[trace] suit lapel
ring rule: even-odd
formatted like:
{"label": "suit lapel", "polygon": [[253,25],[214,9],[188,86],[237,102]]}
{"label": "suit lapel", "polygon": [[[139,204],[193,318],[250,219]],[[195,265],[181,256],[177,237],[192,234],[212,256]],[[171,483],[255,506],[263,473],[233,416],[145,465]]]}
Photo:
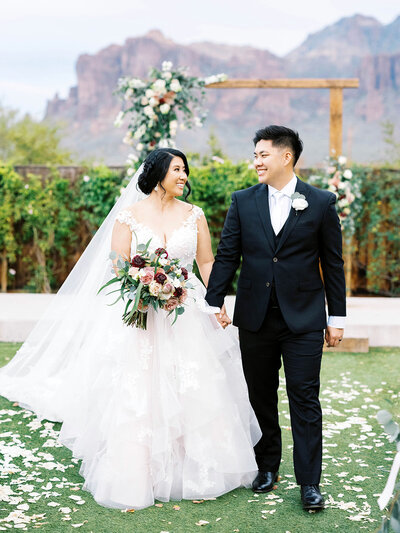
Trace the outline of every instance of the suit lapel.
{"label": "suit lapel", "polygon": [[273,234],[273,229],[271,224],[270,215],[268,193],[268,186],[264,184],[256,190],[256,203],[258,211],[262,224],[264,230],[268,241],[273,252],[275,250],[275,246]]}
{"label": "suit lapel", "polygon": [[[287,238],[298,222],[300,218],[303,211],[300,210],[296,212],[295,209],[291,208],[288,218],[284,226],[282,234],[277,248],[274,253],[277,253],[281,249]],[[297,176],[297,182],[296,186],[295,191],[305,195],[306,187],[304,183]]]}

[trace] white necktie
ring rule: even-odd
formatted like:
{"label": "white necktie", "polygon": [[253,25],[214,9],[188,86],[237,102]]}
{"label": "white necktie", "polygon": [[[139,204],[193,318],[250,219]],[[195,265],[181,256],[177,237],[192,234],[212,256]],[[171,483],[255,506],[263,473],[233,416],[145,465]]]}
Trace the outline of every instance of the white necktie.
{"label": "white necktie", "polygon": [[277,236],[283,225],[282,222],[282,205],[283,195],[280,191],[276,191],[271,197],[272,202],[271,203],[271,211],[270,215],[271,219],[271,223],[275,233]]}

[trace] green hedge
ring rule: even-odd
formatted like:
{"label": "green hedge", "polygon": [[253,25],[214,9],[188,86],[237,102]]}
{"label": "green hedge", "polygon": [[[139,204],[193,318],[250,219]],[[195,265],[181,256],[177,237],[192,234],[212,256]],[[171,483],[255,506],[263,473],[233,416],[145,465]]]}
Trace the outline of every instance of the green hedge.
{"label": "green hedge", "polygon": [[[11,166],[4,164],[0,166],[0,255],[8,264],[8,290],[49,291],[57,290],[114,203],[126,181],[125,172],[102,167],[80,169],[76,178],[71,180],[61,177],[58,170],[54,169],[45,177],[29,174],[25,177],[17,174]],[[352,170],[362,177],[362,197],[363,207],[356,221],[353,261],[353,286],[355,291],[398,296],[400,292],[398,256],[400,247],[399,224],[400,204],[398,192],[400,171],[353,166]],[[248,162],[237,163],[211,161],[198,166],[192,166],[190,177],[192,188],[191,202],[202,207],[209,223],[213,247],[215,253],[232,191],[251,186],[258,181],[255,172]],[[312,171],[307,170],[301,176],[305,181]]]}

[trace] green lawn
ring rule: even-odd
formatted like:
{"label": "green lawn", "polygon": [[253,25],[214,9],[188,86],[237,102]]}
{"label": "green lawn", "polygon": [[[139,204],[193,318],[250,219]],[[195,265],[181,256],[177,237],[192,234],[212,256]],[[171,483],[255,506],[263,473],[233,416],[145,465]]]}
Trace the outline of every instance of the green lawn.
{"label": "green lawn", "polygon": [[[321,399],[324,411],[324,448],[322,490],[328,503],[327,509],[320,513],[306,513],[301,508],[298,488],[294,482],[291,454],[291,436],[287,399],[282,388],[280,410],[284,441],[284,454],[280,473],[282,477],[277,489],[268,495],[255,495],[249,490],[239,489],[215,500],[196,503],[191,501],[173,502],[134,512],[129,512],[101,507],[95,503],[88,492],[81,490],[82,480],[79,474],[79,462],[71,459],[70,450],[57,445],[56,439],[60,424],[46,423],[38,424],[32,414],[0,397],[0,480],[0,532],[16,527],[28,531],[39,530],[52,533],[78,530],[96,533],[189,533],[198,531],[256,533],[316,533],[374,531],[380,523],[382,514],[377,505],[377,497],[384,487],[395,451],[394,445],[388,442],[375,418],[378,409],[386,408],[400,419],[400,349],[371,349],[369,354],[328,353],[323,356]],[[12,357],[19,345],[0,342],[0,367]],[[4,520],[14,510],[13,516],[27,517],[25,526]],[[14,493],[7,495],[9,486]]]}

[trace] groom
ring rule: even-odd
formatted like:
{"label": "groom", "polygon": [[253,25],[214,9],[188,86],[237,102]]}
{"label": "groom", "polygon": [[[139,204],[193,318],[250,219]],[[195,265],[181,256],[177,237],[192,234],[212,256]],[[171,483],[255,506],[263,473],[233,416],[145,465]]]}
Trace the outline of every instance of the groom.
{"label": "groom", "polygon": [[[262,430],[262,437],[254,448],[259,471],[252,487],[255,492],[269,492],[277,481],[281,454],[281,432],[278,419],[278,403],[279,369],[283,360],[294,444],[293,456],[296,479],[301,488],[303,509],[322,509],[325,505],[319,489],[322,457],[322,416],[319,398],[319,378],[324,336],[328,346],[337,346],[342,339],[346,309],[341,230],[335,207],[336,196],[325,190],[320,190],[299,180],[293,170],[302,151],[303,144],[297,133],[287,127],[272,125],[257,131],[254,140],[254,162],[260,183],[247,189],[234,192],[225,222],[208,286],[206,298],[208,304],[222,308],[216,319],[225,327],[230,321],[224,306],[224,299],[242,257],[243,262],[239,278],[233,322],[238,327],[243,367],[249,391],[250,400]],[[325,311],[325,296],[327,301],[329,318],[327,323]],[[323,281],[320,274],[321,265]]]}

